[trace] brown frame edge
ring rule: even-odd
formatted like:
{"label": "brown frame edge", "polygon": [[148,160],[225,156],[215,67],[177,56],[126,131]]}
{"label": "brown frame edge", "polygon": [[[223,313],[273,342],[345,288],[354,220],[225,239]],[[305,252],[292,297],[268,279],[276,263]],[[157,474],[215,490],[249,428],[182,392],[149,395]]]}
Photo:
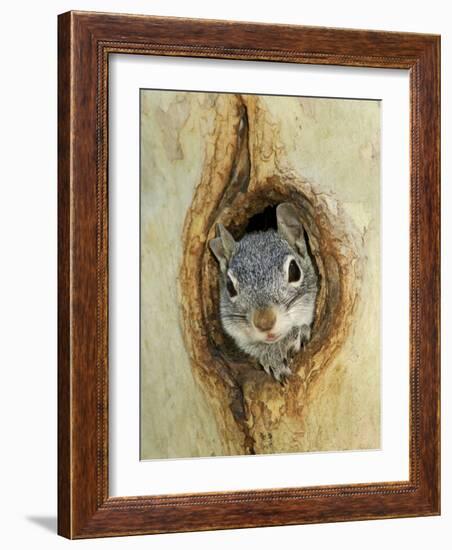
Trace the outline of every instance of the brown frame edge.
{"label": "brown frame edge", "polygon": [[[440,183],[440,36],[430,35],[278,25],[82,12],[69,12],[59,16],[58,39],[58,439],[58,533],[68,538],[79,538],[385,518],[436,515],[440,513],[440,347],[439,334],[440,312]],[[411,119],[410,325],[410,481],[358,485],[184,495],[109,498],[108,492],[108,137],[108,56],[112,53],[185,56],[408,69],[410,73]]]}

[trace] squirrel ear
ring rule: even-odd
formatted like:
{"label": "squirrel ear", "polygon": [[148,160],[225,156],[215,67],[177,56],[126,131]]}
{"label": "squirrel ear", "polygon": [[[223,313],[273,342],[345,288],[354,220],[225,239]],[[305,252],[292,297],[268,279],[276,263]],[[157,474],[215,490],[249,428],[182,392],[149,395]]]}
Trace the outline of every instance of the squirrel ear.
{"label": "squirrel ear", "polygon": [[217,224],[217,237],[209,241],[209,246],[212,252],[220,264],[221,269],[225,271],[232,256],[236,249],[236,242],[232,236],[222,224]]}
{"label": "squirrel ear", "polygon": [[307,252],[307,248],[304,233],[304,229],[300,219],[301,218],[299,210],[292,203],[283,203],[278,205],[276,211],[278,232],[291,246],[297,250],[302,257],[306,256]]}

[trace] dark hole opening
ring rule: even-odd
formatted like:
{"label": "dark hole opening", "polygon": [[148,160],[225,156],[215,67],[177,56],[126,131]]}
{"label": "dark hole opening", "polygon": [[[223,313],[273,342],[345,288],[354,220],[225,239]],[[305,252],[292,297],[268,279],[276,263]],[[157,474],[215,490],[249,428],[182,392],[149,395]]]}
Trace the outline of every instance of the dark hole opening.
{"label": "dark hole opening", "polygon": [[270,229],[276,230],[277,226],[276,209],[277,205],[269,205],[262,211],[256,214],[249,219],[244,232],[248,233],[256,231],[266,231]]}

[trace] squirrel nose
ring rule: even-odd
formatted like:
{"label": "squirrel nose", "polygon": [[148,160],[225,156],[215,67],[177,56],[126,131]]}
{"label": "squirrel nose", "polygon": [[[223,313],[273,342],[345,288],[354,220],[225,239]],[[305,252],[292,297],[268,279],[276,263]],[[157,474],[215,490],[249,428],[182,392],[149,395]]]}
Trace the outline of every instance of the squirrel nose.
{"label": "squirrel nose", "polygon": [[273,309],[269,308],[260,309],[255,311],[252,318],[254,326],[261,331],[264,332],[271,330],[275,324],[276,320],[276,315]]}

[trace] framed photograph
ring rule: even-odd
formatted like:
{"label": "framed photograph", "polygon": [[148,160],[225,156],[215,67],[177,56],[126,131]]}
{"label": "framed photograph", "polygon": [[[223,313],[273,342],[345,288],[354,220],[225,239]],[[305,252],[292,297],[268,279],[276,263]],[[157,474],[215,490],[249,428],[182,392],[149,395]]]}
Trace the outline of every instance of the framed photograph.
{"label": "framed photograph", "polygon": [[79,538],[431,515],[440,514],[440,344],[439,340],[440,256],[439,37],[430,35],[81,12],[59,15],[58,172],[59,242],[58,399],[59,414],[58,527],[61,536]]}

